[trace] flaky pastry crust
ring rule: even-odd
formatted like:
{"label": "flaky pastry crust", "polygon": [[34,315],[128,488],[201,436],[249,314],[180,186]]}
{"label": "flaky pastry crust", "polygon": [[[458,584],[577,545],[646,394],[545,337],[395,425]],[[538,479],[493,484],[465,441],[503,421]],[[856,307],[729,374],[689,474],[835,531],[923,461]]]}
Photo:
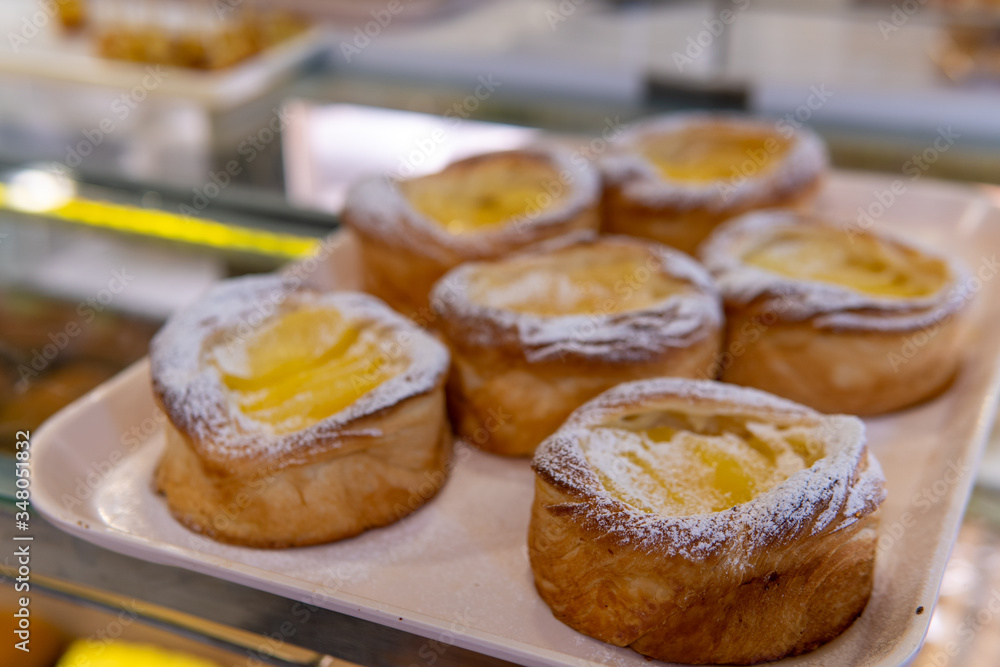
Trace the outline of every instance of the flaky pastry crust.
{"label": "flaky pastry crust", "polygon": [[[694,113],[665,116],[637,124],[615,142],[602,162],[605,184],[602,218],[602,231],[650,238],[694,255],[698,247],[714,228],[726,220],[752,210],[767,208],[807,208],[819,189],[828,163],[824,143],[810,130],[735,115]],[[779,156],[766,144],[762,155],[748,153],[732,166],[732,173],[724,178],[700,182],[687,181],[665,176],[641,153],[642,149],[657,138],[705,130],[722,132],[743,130],[763,133],[772,142],[789,142],[789,149]]]}
{"label": "flaky pastry crust", "polygon": [[[224,542],[256,547],[287,547],[322,543],[353,536],[364,530],[394,522],[423,505],[445,482],[452,437],[446,417],[444,387],[449,361],[447,349],[432,337],[370,295],[351,293],[324,293],[284,284],[279,276],[233,279],[216,286],[194,305],[173,317],[150,344],[154,395],[168,418],[166,449],[157,469],[155,483],[176,518],[190,529]],[[283,433],[247,415],[229,398],[219,370],[206,360],[207,349],[223,340],[245,338],[270,317],[304,307],[330,305],[348,319],[377,328],[383,360],[404,359],[405,369],[361,396],[350,405],[302,429]]]}
{"label": "flaky pastry crust", "polygon": [[[665,378],[620,385],[578,409],[562,427],[540,446],[532,464],[538,478],[529,531],[529,553],[537,590],[559,620],[587,635],[664,661],[695,664],[753,664],[807,651],[839,635],[863,611],[872,589],[879,506],[885,497],[884,478],[876,459],[867,450],[863,423],[851,416],[827,416],[759,391],[714,382]],[[680,516],[643,510],[610,494],[580,446],[595,430],[662,412],[709,430],[724,420],[750,419],[785,430],[804,429],[822,441],[826,455],[748,502],[717,512]]]}
{"label": "flaky pastry crust", "polygon": [[763,211],[749,214],[720,227],[704,245],[699,256],[717,280],[724,299],[727,319],[726,343],[720,362],[722,381],[756,387],[830,413],[873,415],[900,409],[933,397],[951,382],[961,361],[962,315],[972,301],[967,272],[959,263],[901,240],[850,225],[836,231],[847,244],[872,243],[885,250],[886,261],[927,265],[929,270],[943,272],[938,290],[921,296],[882,296],[831,283],[787,277],[746,263],[744,255],[786,229],[814,227],[829,230],[832,226],[814,217],[785,211]]}
{"label": "flaky pastry crust", "polygon": [[[449,270],[463,262],[495,258],[538,243],[582,230],[596,230],[599,225],[600,178],[596,169],[571,157],[564,149],[539,147],[478,155],[455,162],[438,173],[403,181],[386,176],[371,177],[354,184],[347,195],[341,221],[358,237],[362,262],[362,282],[365,290],[381,298],[398,310],[422,323],[429,319],[427,297],[434,283]],[[509,222],[466,233],[451,233],[416,209],[405,193],[404,188],[445,189],[459,179],[484,178],[487,170],[506,170],[512,177],[527,167],[539,167],[548,172],[537,202],[525,201],[525,212]],[[548,208],[537,206],[554,196],[561,198]]]}
{"label": "flaky pastry crust", "polygon": [[[451,349],[453,365],[448,387],[449,409],[457,434],[486,451],[509,456],[530,456],[542,439],[551,434],[580,404],[619,383],[653,376],[713,377],[723,328],[721,310],[714,286],[704,269],[681,253],[652,242],[626,237],[604,236],[561,242],[492,262],[468,263],[451,271],[437,283],[430,298],[436,326]],[[481,275],[504,270],[538,282],[538,288],[547,289],[571,266],[595,266],[599,259],[620,254],[636,257],[637,264],[617,277],[613,298],[594,312],[554,315],[522,312],[485,302],[472,294]],[[615,307],[655,275],[664,276],[683,285],[683,289],[641,309],[618,311]],[[535,262],[549,262],[552,272],[531,277],[527,268]],[[522,286],[506,283],[502,286],[517,295]],[[496,300],[489,287],[486,294]]]}

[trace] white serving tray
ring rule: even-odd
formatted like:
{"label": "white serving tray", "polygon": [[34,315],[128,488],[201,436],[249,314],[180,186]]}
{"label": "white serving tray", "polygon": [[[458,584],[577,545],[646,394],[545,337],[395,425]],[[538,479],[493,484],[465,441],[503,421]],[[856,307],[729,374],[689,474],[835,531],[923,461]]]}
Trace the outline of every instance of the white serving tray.
{"label": "white serving tray", "polygon": [[[163,445],[162,419],[152,403],[147,364],[143,361],[54,416],[35,435],[32,446],[32,503],[57,526],[86,540],[141,559],[183,567],[526,665],[650,665],[641,655],[585,637],[556,621],[534,590],[525,545],[534,479],[526,461],[498,458],[458,445],[453,475],[439,496],[410,518],[356,538],[324,546],[274,551],[227,546],[191,533],[175,522],[151,486],[151,476]],[[871,445],[886,471],[889,495],[884,505],[873,595],[865,613],[843,635],[812,653],[782,661],[782,665],[903,665],[913,659],[926,633],[944,569],[961,520],[980,455],[994,417],[1000,385],[1000,281],[991,276],[983,281],[972,313],[966,360],[951,388],[923,406],[867,421]],[[906,189],[876,224],[961,256],[976,271],[1000,249],[1000,189],[905,181]],[[892,179],[859,174],[835,174],[823,195],[823,207],[856,219],[858,206],[868,207],[890,184]],[[351,241],[347,237],[334,254],[333,270],[316,278],[320,282],[344,284],[351,271]]]}

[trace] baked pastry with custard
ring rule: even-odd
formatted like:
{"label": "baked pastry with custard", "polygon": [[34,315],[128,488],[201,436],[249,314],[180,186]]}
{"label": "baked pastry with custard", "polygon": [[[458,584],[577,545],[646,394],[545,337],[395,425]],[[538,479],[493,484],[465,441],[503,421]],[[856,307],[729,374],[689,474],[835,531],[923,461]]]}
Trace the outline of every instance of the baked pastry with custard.
{"label": "baked pastry with custard", "polygon": [[961,360],[962,313],[972,298],[965,291],[967,273],[958,263],[903,241],[854,226],[843,228],[826,224],[816,218],[785,211],[756,212],[721,226],[702,248],[701,258],[719,283],[727,312],[727,342],[720,363],[723,381],[759,388],[827,412],[873,415],[905,407],[935,395],[950,382]]}
{"label": "baked pastry with custard", "polygon": [[651,238],[691,254],[719,223],[750,210],[775,207],[791,208],[807,206],[819,187],[828,162],[824,143],[808,129],[735,115],[709,114],[675,114],[640,123],[617,139],[601,163],[606,182],[603,217],[603,231]]}
{"label": "baked pastry with custard", "polygon": [[447,422],[444,389],[450,359],[446,348],[434,338],[372,296],[354,293],[326,293],[284,284],[278,275],[224,281],[189,308],[172,317],[151,343],[151,370],[155,397],[168,418],[166,448],[156,473],[156,484],[174,516],[188,528],[221,541],[255,547],[283,547],[316,544],[353,536],[367,529],[391,523],[420,507],[445,483],[452,436]]}
{"label": "baked pastry with custard", "polygon": [[753,664],[809,651],[843,632],[865,608],[872,589],[880,505],[886,496],[882,471],[866,445],[864,424],[853,416],[828,416],[760,391],[712,381],[660,378],[619,385],[578,409],[559,430],[540,445],[533,461],[537,482],[529,532],[529,554],[537,590],[559,620],[589,636],[663,661],[696,664]]}
{"label": "baked pastry with custard", "polygon": [[571,158],[564,150],[535,148],[484,154],[461,160],[432,175],[400,180],[385,176],[368,178],[355,184],[349,191],[342,216],[343,223],[354,232],[359,242],[364,288],[424,325],[428,322],[427,296],[433,285],[446,271],[466,261],[496,258],[534,244],[580,230],[596,230],[599,225],[600,179],[595,167]]}
{"label": "baked pastry with custard", "polygon": [[433,289],[431,304],[438,319],[436,324],[451,349],[454,364],[448,390],[450,411],[457,434],[484,449],[503,455],[526,456],[580,404],[620,382],[653,376],[712,377],[722,336],[721,304],[708,274],[686,255],[656,243],[627,237],[606,236],[562,242],[490,262],[467,263],[448,273]]}

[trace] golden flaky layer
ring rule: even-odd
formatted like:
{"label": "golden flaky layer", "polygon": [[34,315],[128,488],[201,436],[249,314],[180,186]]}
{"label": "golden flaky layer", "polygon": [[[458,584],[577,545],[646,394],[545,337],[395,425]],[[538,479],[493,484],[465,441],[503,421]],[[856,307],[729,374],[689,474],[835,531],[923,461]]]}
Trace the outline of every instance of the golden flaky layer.
{"label": "golden flaky layer", "polygon": [[283,547],[328,542],[397,520],[420,506],[443,485],[452,434],[446,418],[444,387],[449,361],[447,350],[435,339],[373,297],[351,293],[324,293],[288,284],[276,275],[224,281],[191,307],[172,317],[150,346],[154,394],[169,419],[167,448],[156,473],[156,484],[175,516],[191,529],[223,541],[257,547]]}
{"label": "golden flaky layer", "polygon": [[715,277],[724,298],[727,318],[727,340],[720,362],[723,380],[763,389],[824,411],[868,415],[903,408],[935,395],[949,383],[960,363],[964,311],[971,300],[965,270],[955,262],[890,237],[851,227],[837,227],[808,216],[771,210],[750,214],[721,226],[703,246],[699,256]]}
{"label": "golden flaky layer", "polygon": [[855,417],[822,415],[804,407],[757,391],[714,382],[661,378],[618,386],[585,405],[539,447],[532,464],[538,476],[529,532],[529,554],[538,592],[559,620],[585,634],[663,661],[696,664],[754,664],[808,651],[842,633],[864,609],[871,591],[880,503],[885,497],[883,474],[866,447],[863,424]]}
{"label": "golden flaky layer", "polygon": [[718,224],[748,211],[764,208],[804,208],[811,203],[827,167],[826,151],[820,139],[808,130],[734,115],[678,114],[640,123],[617,141],[602,163],[606,183],[602,227],[604,231],[650,238],[692,254]]}
{"label": "golden flaky layer", "polygon": [[719,302],[707,273],[685,255],[655,243],[624,237],[604,237],[579,240],[490,262],[470,263],[451,271],[436,285],[431,298],[436,326],[452,349],[453,367],[448,391],[451,415],[458,434],[490,452],[525,457],[580,404],[617,383],[653,376],[711,377],[723,327]]}
{"label": "golden flaky layer", "polygon": [[582,230],[597,230],[601,193],[599,176],[593,167],[572,160],[560,149],[526,149],[485,154],[454,162],[439,173],[405,180],[383,177],[365,179],[351,187],[342,216],[345,225],[357,235],[361,250],[363,287],[407,315],[426,318],[427,296],[434,283],[447,271],[465,261],[494,258],[551,239]]}
{"label": "golden flaky layer", "polygon": [[167,448],[156,472],[155,487],[164,495],[175,518],[190,529],[223,542],[261,548],[279,548],[320,544],[354,536],[368,529],[390,524],[413,512],[434,496],[446,481],[453,437],[446,421],[443,386],[350,425],[358,436],[333,435],[329,437],[330,450],[295,466],[267,465],[235,475],[221,474],[206,467],[189,439],[168,423]]}

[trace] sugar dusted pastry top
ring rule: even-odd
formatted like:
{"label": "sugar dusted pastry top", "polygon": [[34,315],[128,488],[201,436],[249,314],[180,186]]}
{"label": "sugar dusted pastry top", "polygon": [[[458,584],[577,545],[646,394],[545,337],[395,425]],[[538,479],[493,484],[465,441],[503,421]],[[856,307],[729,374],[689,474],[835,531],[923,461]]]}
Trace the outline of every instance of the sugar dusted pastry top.
{"label": "sugar dusted pastry top", "polygon": [[280,469],[379,433],[351,431],[351,423],[438,387],[448,368],[449,356],[443,345],[373,297],[355,293],[324,293],[285,284],[279,275],[228,280],[212,288],[196,303],[172,317],[152,342],[150,352],[154,390],[174,426],[186,435],[207,464],[230,470],[264,461]]}
{"label": "sugar dusted pastry top", "polygon": [[816,326],[842,328],[870,328],[886,330],[904,330],[926,326],[954,314],[968,300],[962,292],[968,273],[959,263],[894,237],[848,228],[840,228],[794,212],[775,210],[750,213],[721,225],[706,241],[698,252],[703,263],[714,276],[727,303],[748,304],[759,298],[771,301],[768,307],[790,321],[816,317]]}
{"label": "sugar dusted pastry top", "polygon": [[355,184],[348,193],[345,208],[351,224],[384,241],[407,247],[414,247],[422,253],[447,259],[449,253],[477,256],[494,256],[505,249],[528,245],[540,232],[576,216],[599,201],[601,192],[600,176],[595,168],[572,159],[568,151],[557,147],[535,147],[478,155],[453,163],[440,172],[407,180],[399,180],[386,176],[370,177]]}
{"label": "sugar dusted pastry top", "polygon": [[757,390],[717,382],[674,378],[658,378],[619,385],[578,409],[537,451],[532,465],[539,477],[569,497],[566,503],[550,507],[550,511],[572,514],[586,528],[623,545],[695,561],[722,556],[721,566],[737,566],[776,544],[825,531],[842,529],[875,510],[885,498],[884,477],[877,461],[868,453],[863,422],[853,416],[827,415]]}
{"label": "sugar dusted pastry top", "polygon": [[464,338],[477,345],[507,344],[524,351],[529,362],[562,359],[567,355],[586,359],[639,360],[661,352],[667,347],[686,346],[722,325],[721,306],[710,276],[695,262],[682,253],[649,241],[617,236],[576,237],[495,261],[468,263],[453,270],[438,282],[431,294],[431,305],[450,321],[463,323]]}
{"label": "sugar dusted pastry top", "polygon": [[828,161],[825,146],[819,137],[804,127],[793,132],[789,126],[779,128],[775,122],[730,114],[689,113],[664,116],[634,125],[616,141],[602,161],[602,169],[608,182],[620,186],[624,195],[649,206],[706,207],[711,210],[752,205],[778,192],[796,189],[818,178],[825,169]]}
{"label": "sugar dusted pastry top", "polygon": [[[396,185],[402,195],[421,218],[452,235],[488,232],[523,216],[529,211],[541,217],[550,209],[560,207],[571,192],[569,188],[553,186],[559,179],[559,166],[546,156],[528,153],[509,153],[491,156],[492,158],[466,161],[462,169],[446,169],[442,172],[407,180],[397,181]],[[552,193],[546,189],[547,182]]]}

